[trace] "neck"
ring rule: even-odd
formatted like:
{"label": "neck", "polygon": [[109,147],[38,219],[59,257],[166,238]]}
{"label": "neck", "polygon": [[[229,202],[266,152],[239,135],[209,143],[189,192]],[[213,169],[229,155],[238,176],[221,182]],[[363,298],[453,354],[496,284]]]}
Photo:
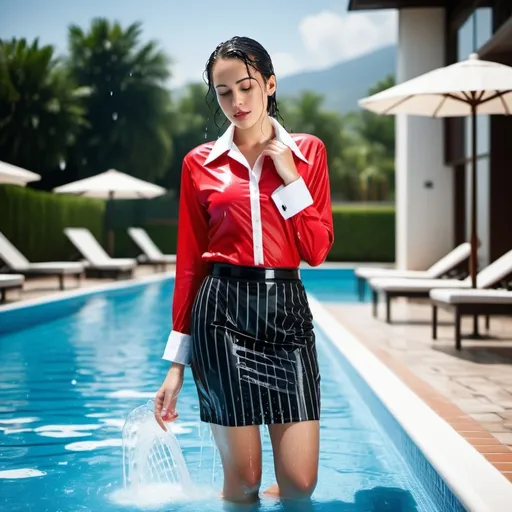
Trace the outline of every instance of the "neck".
{"label": "neck", "polygon": [[245,130],[241,130],[235,127],[234,141],[237,146],[248,147],[258,146],[262,144],[266,145],[273,137],[274,132],[274,128],[269,116],[265,113],[255,125]]}

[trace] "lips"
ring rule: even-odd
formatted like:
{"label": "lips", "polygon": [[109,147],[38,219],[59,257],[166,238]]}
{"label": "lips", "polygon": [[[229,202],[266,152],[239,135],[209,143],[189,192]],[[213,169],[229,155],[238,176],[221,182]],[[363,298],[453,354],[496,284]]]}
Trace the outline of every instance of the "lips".
{"label": "lips", "polygon": [[235,113],[234,117],[238,118],[236,119],[241,119],[247,116],[250,112],[240,111],[236,113]]}

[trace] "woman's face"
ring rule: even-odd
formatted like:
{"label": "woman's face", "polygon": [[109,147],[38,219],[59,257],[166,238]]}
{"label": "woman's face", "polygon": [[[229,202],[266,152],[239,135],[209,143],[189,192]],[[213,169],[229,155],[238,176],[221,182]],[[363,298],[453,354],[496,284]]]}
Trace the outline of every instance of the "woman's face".
{"label": "woman's face", "polygon": [[215,62],[212,71],[213,85],[215,89],[219,105],[227,118],[238,128],[246,129],[251,127],[267,112],[268,96],[274,94],[276,86],[275,77],[268,79],[266,83],[260,73],[240,60],[231,58],[232,59],[220,59]]}

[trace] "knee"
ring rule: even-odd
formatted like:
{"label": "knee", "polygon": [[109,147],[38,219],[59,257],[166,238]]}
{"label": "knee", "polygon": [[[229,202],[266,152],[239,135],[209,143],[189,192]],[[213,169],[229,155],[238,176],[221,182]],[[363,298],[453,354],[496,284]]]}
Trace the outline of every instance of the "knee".
{"label": "knee", "polygon": [[295,483],[296,491],[299,496],[307,497],[311,496],[315,489],[317,484],[317,480],[316,476],[307,477],[309,476],[305,476],[298,479]]}
{"label": "knee", "polygon": [[293,478],[289,478],[286,486],[280,486],[284,492],[282,493],[287,495],[291,498],[297,499],[306,499],[310,497],[313,493],[316,487],[317,483],[317,475],[312,475],[303,474],[299,475],[295,475]]}
{"label": "knee", "polygon": [[261,482],[261,472],[258,468],[248,467],[243,467],[225,474],[225,487],[238,496],[243,499],[250,497],[251,495],[258,494]]}
{"label": "knee", "polygon": [[257,493],[261,484],[261,472],[254,470],[249,469],[239,472],[239,479],[240,483],[244,490],[248,494]]}

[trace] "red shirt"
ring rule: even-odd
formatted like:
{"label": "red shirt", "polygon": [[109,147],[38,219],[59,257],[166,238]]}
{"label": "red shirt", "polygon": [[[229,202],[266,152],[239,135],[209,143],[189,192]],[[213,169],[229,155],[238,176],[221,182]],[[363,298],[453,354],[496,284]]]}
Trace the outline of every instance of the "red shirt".
{"label": "red shirt", "polygon": [[163,358],[185,364],[190,364],[190,330],[192,306],[201,283],[208,274],[212,262],[222,262],[246,266],[280,267],[297,268],[302,259],[314,267],[324,261],[333,243],[333,227],[326,150],[324,144],[315,136],[303,134],[290,134],[272,117],[276,138],[291,148],[300,178],[284,187],[270,157],[259,157],[252,169],[233,141],[234,126],[230,127],[217,141],[199,145],[185,156],[182,167],[175,282],[172,313],[173,329],[169,337]]}

